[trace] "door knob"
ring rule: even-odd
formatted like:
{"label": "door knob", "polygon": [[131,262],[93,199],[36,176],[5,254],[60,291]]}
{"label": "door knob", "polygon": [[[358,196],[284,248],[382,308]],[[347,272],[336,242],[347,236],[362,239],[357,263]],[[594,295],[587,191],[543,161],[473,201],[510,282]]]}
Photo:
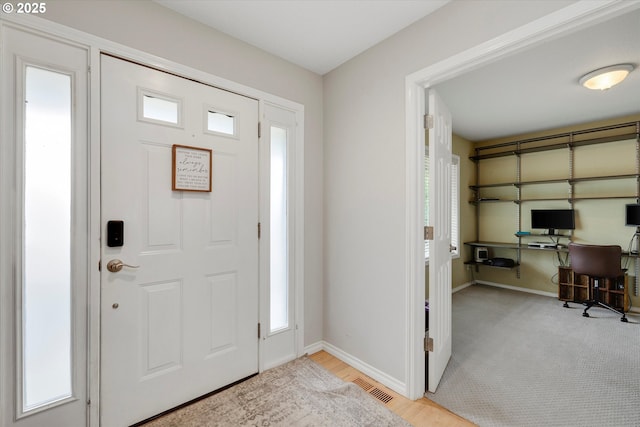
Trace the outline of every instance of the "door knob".
{"label": "door knob", "polygon": [[135,268],[139,268],[139,266],[130,265],[123,263],[121,260],[115,259],[108,262],[107,267],[108,271],[113,272],[117,272],[121,271],[123,267]]}

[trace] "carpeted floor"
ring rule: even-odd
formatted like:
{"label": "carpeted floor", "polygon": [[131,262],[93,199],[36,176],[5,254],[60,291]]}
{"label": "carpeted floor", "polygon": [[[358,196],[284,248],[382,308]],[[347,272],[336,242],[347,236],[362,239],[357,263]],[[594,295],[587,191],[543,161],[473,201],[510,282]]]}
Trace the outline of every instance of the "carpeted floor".
{"label": "carpeted floor", "polygon": [[640,319],[638,315],[628,315],[629,323],[620,322],[619,315],[601,308],[591,308],[591,318],[582,317],[583,306],[574,303],[567,310],[558,299],[480,285],[474,285],[453,295],[453,354],[436,394],[429,393],[427,397],[482,427],[495,426],[521,427],[530,426],[598,426],[640,426]]}
{"label": "carpeted floor", "polygon": [[336,426],[406,427],[411,425],[392,412],[355,384],[343,381],[306,357],[302,357],[279,367],[268,370],[237,385],[200,401],[145,424],[145,427],[174,427],[285,426],[289,427]]}

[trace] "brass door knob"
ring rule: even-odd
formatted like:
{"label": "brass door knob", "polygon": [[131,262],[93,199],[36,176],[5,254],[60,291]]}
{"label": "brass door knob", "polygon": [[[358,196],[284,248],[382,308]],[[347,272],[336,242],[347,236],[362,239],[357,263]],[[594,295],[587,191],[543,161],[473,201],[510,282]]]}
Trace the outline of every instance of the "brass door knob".
{"label": "brass door knob", "polygon": [[115,259],[108,262],[107,267],[108,271],[113,272],[119,272],[121,271],[123,267],[134,268],[139,268],[139,266],[130,265],[123,263],[121,260]]}

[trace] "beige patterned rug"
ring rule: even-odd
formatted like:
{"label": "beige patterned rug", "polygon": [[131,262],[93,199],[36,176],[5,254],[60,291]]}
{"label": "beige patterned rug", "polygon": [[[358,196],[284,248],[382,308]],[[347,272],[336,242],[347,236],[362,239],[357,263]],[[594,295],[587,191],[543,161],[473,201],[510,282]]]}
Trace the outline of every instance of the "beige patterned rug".
{"label": "beige patterned rug", "polygon": [[294,426],[298,427],[323,426],[404,426],[411,426],[400,417],[392,412],[354,383],[346,383],[306,357],[302,357],[286,364],[266,371],[235,386],[145,424],[145,427],[261,426]]}

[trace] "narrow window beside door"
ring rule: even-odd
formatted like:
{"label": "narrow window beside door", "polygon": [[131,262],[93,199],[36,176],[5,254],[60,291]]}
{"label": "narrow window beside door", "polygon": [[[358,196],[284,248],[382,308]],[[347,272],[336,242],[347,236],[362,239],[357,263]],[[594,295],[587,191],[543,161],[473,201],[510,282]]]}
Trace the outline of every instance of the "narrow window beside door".
{"label": "narrow window beside door", "polygon": [[67,75],[33,67],[26,67],[24,169],[23,279],[22,288],[22,395],[24,412],[70,397],[72,392],[71,267],[71,157],[71,77]]}
{"label": "narrow window beside door", "polygon": [[288,222],[287,195],[288,191],[287,172],[287,129],[271,126],[270,165],[270,333],[285,329],[289,326],[288,300],[289,287],[288,268],[288,235],[287,230]]}

